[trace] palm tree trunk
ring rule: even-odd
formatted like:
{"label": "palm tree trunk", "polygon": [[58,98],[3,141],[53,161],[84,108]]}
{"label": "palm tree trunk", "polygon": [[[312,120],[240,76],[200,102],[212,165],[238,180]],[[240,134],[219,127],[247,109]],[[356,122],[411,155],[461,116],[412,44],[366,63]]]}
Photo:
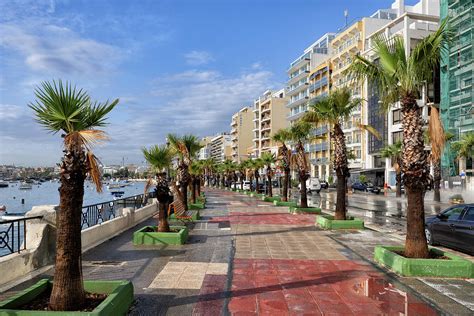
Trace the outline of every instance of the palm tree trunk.
{"label": "palm tree trunk", "polygon": [[434,162],[434,175],[433,180],[434,194],[434,198],[433,198],[435,202],[439,202],[441,201],[440,194],[441,171],[441,161],[439,160]]}
{"label": "palm tree trunk", "polygon": [[256,174],[255,176],[255,191],[258,195],[259,191],[259,178]]}
{"label": "palm tree trunk", "polygon": [[268,196],[272,197],[273,196],[272,187],[272,178],[270,173],[267,173],[268,187]]}
{"label": "palm tree trunk", "polygon": [[197,183],[197,195],[200,196],[201,196],[201,191],[202,181],[201,177],[199,177]]}
{"label": "palm tree trunk", "polygon": [[243,189],[243,177],[241,174],[240,181],[240,185],[242,191]]}
{"label": "palm tree trunk", "polygon": [[81,221],[84,190],[84,183],[87,168],[85,154],[83,150],[69,145],[65,152],[61,166],[60,205],[57,213],[56,232],[56,253],[54,279],[52,291],[49,305],[52,310],[61,311],[68,311],[80,309],[84,303],[85,297],[83,282],[81,259]]}
{"label": "palm tree trunk", "polygon": [[186,182],[182,182],[181,181],[180,186],[181,193],[183,197],[183,203],[187,212],[188,208],[188,184]]}
{"label": "palm tree trunk", "polygon": [[424,191],[427,179],[429,173],[427,161],[427,155],[424,149],[424,145],[421,115],[414,96],[407,96],[401,99],[403,116],[403,146],[404,150],[402,156],[403,163],[402,164],[403,179],[407,194],[407,230],[405,248],[405,256],[412,258],[428,258],[429,256],[426,238],[424,231]]}
{"label": "palm tree trunk", "polygon": [[289,170],[285,169],[284,172],[283,182],[282,189],[281,200],[285,202],[288,201],[288,186]]}
{"label": "palm tree trunk", "polygon": [[337,193],[336,206],[335,217],[333,217],[337,220],[346,220],[346,195],[347,191],[346,184],[346,177],[344,174],[336,172],[337,178]]}
{"label": "palm tree trunk", "polygon": [[308,207],[307,196],[307,192],[306,181],[308,177],[309,176],[305,173],[299,172],[299,180],[301,185],[300,196],[301,194],[300,201],[300,207],[302,208],[306,208]]}
{"label": "palm tree trunk", "polygon": [[332,132],[332,136],[334,140],[334,169],[336,173],[337,179],[337,195],[335,215],[335,220],[346,220],[346,207],[347,179],[349,176],[349,172],[347,159],[347,155],[344,132],[343,132],[339,123],[336,123]]}
{"label": "palm tree trunk", "polygon": [[401,197],[401,191],[402,177],[401,170],[397,170],[396,173],[396,197]]}
{"label": "palm tree trunk", "polygon": [[196,203],[196,180],[195,176],[192,176],[191,179],[190,183],[191,187],[191,201],[193,204]]}

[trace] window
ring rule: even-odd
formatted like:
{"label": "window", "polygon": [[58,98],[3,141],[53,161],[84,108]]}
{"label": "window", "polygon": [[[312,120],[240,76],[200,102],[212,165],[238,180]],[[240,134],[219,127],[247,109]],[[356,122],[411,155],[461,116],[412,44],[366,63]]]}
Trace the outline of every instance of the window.
{"label": "window", "polygon": [[400,109],[399,109],[392,111],[393,124],[400,124],[402,121],[403,115]]}
{"label": "window", "polygon": [[468,221],[474,221],[474,207],[470,207],[465,214],[463,218],[463,220]]}
{"label": "window", "polygon": [[448,220],[458,220],[460,215],[462,212],[464,208],[465,207],[461,207],[457,206],[459,207],[454,207],[442,213],[443,217]]}
{"label": "window", "polygon": [[397,132],[393,132],[392,135],[392,143],[394,144],[398,142],[402,142],[403,140],[403,132],[401,131]]}

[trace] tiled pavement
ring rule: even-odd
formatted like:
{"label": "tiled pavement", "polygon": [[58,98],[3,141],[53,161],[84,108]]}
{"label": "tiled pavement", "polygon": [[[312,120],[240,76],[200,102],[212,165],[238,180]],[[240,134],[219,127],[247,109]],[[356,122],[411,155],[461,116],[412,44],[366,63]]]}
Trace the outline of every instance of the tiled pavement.
{"label": "tiled pavement", "polygon": [[[463,280],[434,280],[402,279],[374,266],[371,261],[373,242],[401,243],[397,240],[371,231],[335,233],[318,230],[314,225],[315,215],[289,215],[287,207],[277,207],[239,193],[210,189],[206,193],[208,197],[207,209],[202,211],[203,220],[191,225],[190,238],[185,246],[135,247],[131,244],[132,229],[83,254],[85,279],[129,279],[133,281],[135,292],[135,302],[130,311],[130,315],[369,315],[434,315],[439,314],[472,315],[473,289],[466,287],[466,283],[473,287],[473,283]],[[0,299],[31,284],[33,280],[0,295]],[[416,294],[412,289],[423,293],[424,298]],[[51,276],[53,271],[49,271],[44,275]],[[150,220],[139,226],[154,222]]]}

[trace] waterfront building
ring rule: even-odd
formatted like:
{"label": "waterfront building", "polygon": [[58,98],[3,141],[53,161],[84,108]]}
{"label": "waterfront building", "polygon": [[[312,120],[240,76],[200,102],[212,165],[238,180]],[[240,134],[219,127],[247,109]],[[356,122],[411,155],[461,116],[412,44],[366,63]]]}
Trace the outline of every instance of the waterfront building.
{"label": "waterfront building", "polygon": [[[329,128],[327,124],[319,124],[313,131],[314,135],[318,137],[308,145],[307,152],[308,152],[311,166],[311,176],[326,180],[331,173],[330,158],[330,141]],[[309,78],[309,105],[322,97],[326,97],[329,93],[331,85],[331,64],[330,59],[328,56],[324,61],[317,65],[310,71]]]}
{"label": "waterfront building", "polygon": [[211,152],[210,144],[212,139],[215,137],[211,136],[206,136],[201,139],[200,144],[202,146],[198,154],[198,159],[201,160],[205,160],[210,158],[211,156],[210,152]]}
{"label": "waterfront building", "polygon": [[[382,137],[378,139],[370,133],[365,133],[363,138],[366,145],[365,169],[361,171],[370,181],[382,187],[385,182],[392,187],[396,185],[395,172],[392,166],[392,161],[381,157],[381,149],[387,145],[391,145],[403,139],[402,115],[399,102],[394,104],[387,113],[381,111],[376,88],[372,83],[366,81],[363,97],[366,101],[367,123],[376,129]],[[395,2],[392,8],[396,3],[397,17],[374,32],[368,37],[366,50],[362,54],[367,58],[374,60],[378,58],[373,49],[373,40],[378,36],[383,35],[388,39],[395,37],[401,37],[404,41],[406,53],[410,51],[421,40],[438,29],[439,25],[439,0],[421,0],[413,6],[405,6],[402,1]],[[437,71],[431,84],[421,91],[420,99],[416,101],[420,107],[424,123],[428,124],[431,103],[439,106],[440,99],[439,78]]]}
{"label": "waterfront building", "polygon": [[280,129],[288,127],[287,117],[289,110],[286,106],[288,102],[284,89],[280,90],[275,92],[270,90],[265,91],[259,98],[255,100],[253,110],[253,119],[252,142],[253,144],[252,157],[260,157],[263,152],[271,151],[271,152],[276,153],[278,149],[278,145],[270,138]]}
{"label": "waterfront building", "polygon": [[231,159],[231,153],[232,149],[231,140],[231,135],[223,133],[217,136],[216,136],[211,140],[209,144],[210,152],[210,156],[214,161],[218,163],[223,162],[227,159]]}
{"label": "waterfront building", "polygon": [[[470,132],[474,132],[474,120],[473,115],[474,93],[473,83],[474,67],[473,57],[474,52],[473,41],[474,17],[474,9],[472,0],[441,0],[441,19],[449,17],[450,21],[450,27],[454,34],[453,40],[449,45],[449,51],[442,52],[441,69],[441,115],[443,122],[444,128],[455,136],[453,140],[457,140],[464,134]],[[456,166],[456,158],[453,152],[451,152],[449,143],[445,147],[445,152],[442,160],[443,176],[453,176],[458,174],[462,170],[473,170],[472,159],[467,162],[463,159],[459,160],[458,166]]]}
{"label": "waterfront building", "polygon": [[231,150],[232,148],[232,160],[237,163],[239,163],[249,157],[247,152],[248,148],[252,146],[252,139],[253,117],[252,107],[244,107],[232,116],[231,125],[231,133],[230,131],[232,145]]}
{"label": "waterfront building", "polygon": [[[345,71],[351,63],[354,55],[359,54],[367,49],[367,39],[377,30],[389,22],[397,17],[397,10],[393,6],[389,9],[382,9],[377,11],[369,17],[365,17],[345,27],[336,35],[331,43],[332,53],[331,60],[332,70],[331,79],[333,88],[341,88],[345,86],[350,88],[354,98],[362,98],[366,93],[367,86],[363,84],[359,85],[354,83]],[[345,134],[347,149],[354,155],[355,159],[349,160],[349,167],[351,170],[351,175],[356,174],[367,167],[366,162],[367,143],[364,138],[362,130],[357,126],[360,124],[367,124],[367,106],[365,101],[363,100],[361,105],[354,110],[349,120],[342,122],[342,127]],[[404,1],[396,1],[397,5]]]}

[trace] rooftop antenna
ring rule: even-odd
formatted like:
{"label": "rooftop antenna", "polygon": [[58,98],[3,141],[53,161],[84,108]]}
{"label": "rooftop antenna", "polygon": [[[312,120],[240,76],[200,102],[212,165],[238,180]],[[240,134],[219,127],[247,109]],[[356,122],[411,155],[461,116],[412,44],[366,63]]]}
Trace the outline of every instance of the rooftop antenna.
{"label": "rooftop antenna", "polygon": [[348,24],[348,18],[349,14],[348,9],[345,9],[344,11],[345,23],[346,28]]}

